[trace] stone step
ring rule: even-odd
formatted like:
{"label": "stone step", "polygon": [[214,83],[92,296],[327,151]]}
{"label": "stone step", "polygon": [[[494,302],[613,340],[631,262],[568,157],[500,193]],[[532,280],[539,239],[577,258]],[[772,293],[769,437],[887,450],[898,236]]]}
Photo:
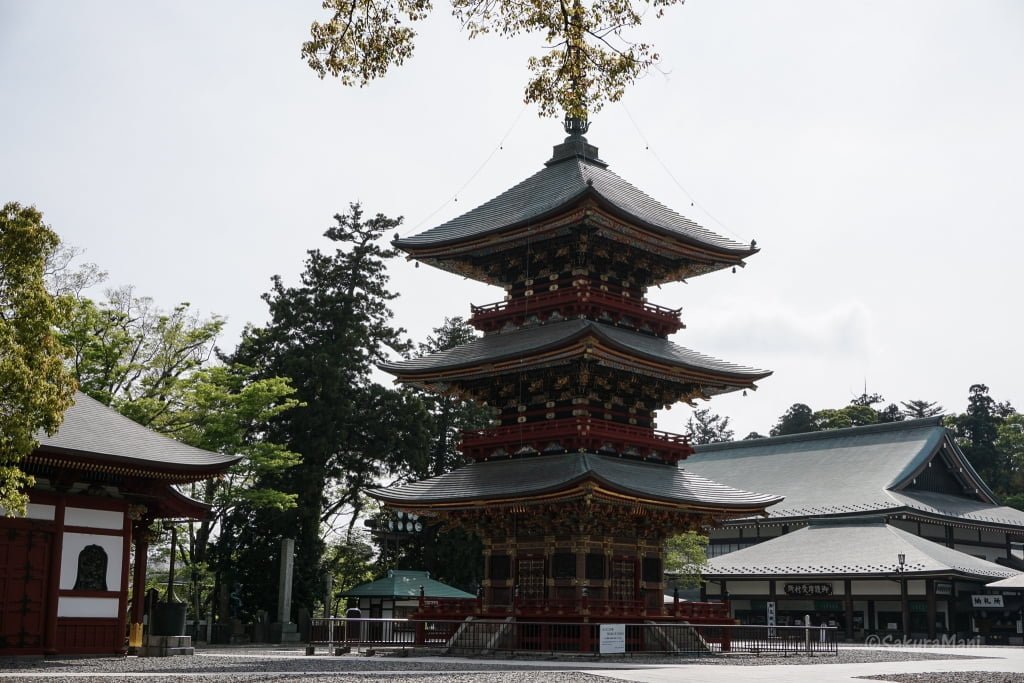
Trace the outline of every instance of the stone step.
{"label": "stone step", "polygon": [[139,649],[138,655],[141,657],[156,657],[179,656],[193,656],[195,651],[193,647],[160,647],[146,646]]}
{"label": "stone step", "polygon": [[149,635],[146,639],[145,645],[156,646],[181,647],[186,647],[191,646],[191,636],[159,636]]}

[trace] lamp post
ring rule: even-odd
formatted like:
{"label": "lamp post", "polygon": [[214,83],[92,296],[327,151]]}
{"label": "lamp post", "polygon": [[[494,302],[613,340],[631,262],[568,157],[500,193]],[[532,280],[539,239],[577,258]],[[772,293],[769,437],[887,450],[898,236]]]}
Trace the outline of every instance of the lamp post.
{"label": "lamp post", "polygon": [[906,569],[906,557],[904,553],[898,553],[898,563],[895,570],[897,574],[900,592],[901,617],[903,637],[907,638],[909,634],[909,612],[907,598],[907,588],[904,576]]}

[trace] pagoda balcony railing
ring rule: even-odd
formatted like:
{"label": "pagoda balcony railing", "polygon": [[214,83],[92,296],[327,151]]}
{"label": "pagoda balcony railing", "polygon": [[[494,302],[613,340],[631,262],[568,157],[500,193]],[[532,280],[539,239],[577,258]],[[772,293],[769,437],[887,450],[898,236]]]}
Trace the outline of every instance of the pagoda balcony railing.
{"label": "pagoda balcony railing", "polygon": [[689,456],[693,451],[686,437],[682,435],[586,417],[576,417],[541,421],[463,432],[461,450],[466,457],[479,461],[493,458],[568,452],[587,452],[623,456],[644,460],[652,460],[673,464]]}
{"label": "pagoda balcony railing", "polygon": [[505,324],[522,325],[533,315],[540,321],[548,321],[555,312],[563,318],[583,317],[631,328],[661,336],[667,336],[685,327],[680,319],[681,309],[672,309],[648,303],[642,300],[596,289],[587,284],[576,284],[552,291],[479,306],[471,305],[471,324],[483,332],[499,331]]}
{"label": "pagoda balcony railing", "polygon": [[582,404],[580,405],[561,405],[551,408],[546,407],[529,409],[521,412],[509,410],[498,414],[497,419],[506,420],[524,417],[530,422],[548,419],[575,417],[589,417],[607,420],[615,420],[632,426],[637,425],[641,429],[645,428],[640,421],[654,422],[654,417],[649,413],[634,412],[618,407],[610,409],[599,406]]}

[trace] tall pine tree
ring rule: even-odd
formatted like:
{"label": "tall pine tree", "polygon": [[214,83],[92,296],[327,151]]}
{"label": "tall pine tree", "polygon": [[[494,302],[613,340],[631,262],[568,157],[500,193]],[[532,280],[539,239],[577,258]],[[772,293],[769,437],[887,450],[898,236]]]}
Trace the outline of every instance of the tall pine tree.
{"label": "tall pine tree", "polygon": [[372,367],[385,359],[389,349],[403,354],[410,350],[400,328],[393,327],[389,302],[397,296],[389,290],[385,262],[398,252],[381,245],[383,236],[396,228],[401,221],[380,215],[365,220],[359,204],[352,204],[348,213],[335,215],[336,223],[324,235],[339,245],[333,254],[309,250],[299,286],[288,286],[276,275],[270,292],[263,296],[270,309],[271,321],[263,327],[246,329],[233,360],[254,368],[259,377],[289,377],[302,406],[279,416],[270,423],[271,438],[301,456],[301,462],[265,483],[297,495],[297,507],[283,512],[251,511],[247,520],[242,509],[230,523],[239,533],[233,553],[248,602],[272,611],[276,592],[273,569],[268,573],[268,558],[277,558],[280,538],[296,539],[294,605],[312,608],[320,595],[325,522],[346,510],[357,514],[362,504],[361,492],[387,475],[422,467],[429,449],[428,419],[422,404],[411,392],[384,388],[371,380]]}

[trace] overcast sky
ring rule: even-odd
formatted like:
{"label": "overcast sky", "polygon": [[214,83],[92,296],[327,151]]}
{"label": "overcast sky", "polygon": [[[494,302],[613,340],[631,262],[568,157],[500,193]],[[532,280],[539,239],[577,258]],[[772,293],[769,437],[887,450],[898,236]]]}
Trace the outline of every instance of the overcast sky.
{"label": "overcast sky", "polygon": [[[961,412],[971,383],[987,383],[995,397],[1024,407],[1020,341],[1024,112],[1024,3],[1017,1],[824,2],[820,0],[691,0],[643,30],[662,56],[661,66],[596,117],[588,137],[614,171],[669,206],[719,233],[763,248],[737,275],[725,271],[651,291],[652,303],[682,308],[687,327],[674,341],[710,355],[776,371],[755,393],[715,398],[712,409],[731,417],[738,436],[767,431],[788,406],[799,400],[814,408],[841,407],[866,387],[892,401],[927,399]],[[353,200],[370,212],[406,217],[402,234],[422,231],[468,210],[539,170],[563,135],[559,124],[522,105],[526,57],[539,50],[540,38],[467,40],[442,4],[422,27],[415,58],[383,80],[358,90],[319,80],[298,56],[312,20],[321,16],[320,2],[39,2],[0,0],[0,200],[35,204],[62,238],[110,273],[109,285],[130,284],[166,309],[181,301],[230,319],[222,345],[232,349],[244,324],[265,321],[264,292],[275,272],[295,283],[307,248],[330,248],[322,233]],[[391,267],[397,321],[418,341],[444,319],[501,298],[501,290],[397,261]],[[681,432],[689,410],[680,406],[660,416],[659,427]]]}

